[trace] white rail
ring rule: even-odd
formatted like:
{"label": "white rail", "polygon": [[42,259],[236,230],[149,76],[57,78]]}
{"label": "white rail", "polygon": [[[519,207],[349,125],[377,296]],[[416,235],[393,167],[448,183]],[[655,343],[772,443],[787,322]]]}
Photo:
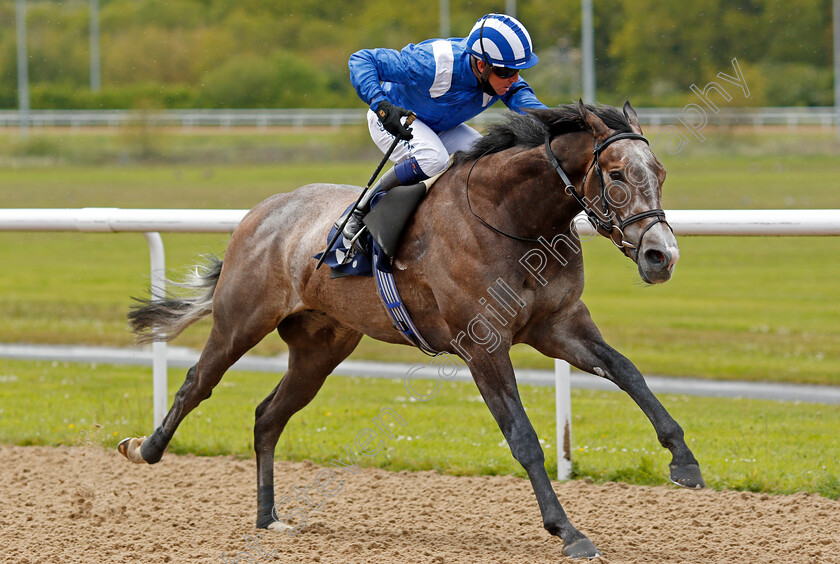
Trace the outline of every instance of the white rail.
{"label": "white rail", "polygon": [[[232,232],[248,210],[194,209],[128,209],[124,208],[10,209],[0,209],[0,231],[69,231],[92,232]],[[840,235],[840,209],[759,210],[667,210],[667,219],[677,235],[760,236],[823,236]],[[587,229],[583,215],[577,225],[582,236],[592,234],[591,229]]]}
{"label": "white rail", "polygon": [[[146,235],[150,252],[153,296],[161,296],[164,291],[165,256],[160,232],[233,232],[248,210],[142,209],[100,208],[82,208],[78,209],[0,209],[0,231],[142,232]],[[757,236],[840,236],[840,209],[807,210],[672,210],[667,212],[668,220],[676,235]],[[571,472],[571,414],[569,365],[563,361],[556,361],[555,367],[558,479],[568,479]],[[162,422],[167,406],[167,372],[165,343],[156,343],[153,347],[153,384],[154,422],[156,427]],[[592,235],[592,228],[584,220],[576,222],[581,235]]]}
{"label": "white rail", "polygon": [[[0,110],[0,128],[19,127],[23,124],[34,128],[45,127],[120,127],[138,125],[191,128],[198,127],[214,127],[218,128],[292,126],[292,127],[361,125],[366,123],[366,109],[357,107],[344,109],[318,109],[296,108],[270,109],[193,109],[142,111],[130,110],[30,110],[24,115],[17,110]],[[724,125],[784,125],[791,128],[808,125],[818,125],[826,128],[838,125],[838,114],[833,106],[812,107],[723,108],[708,116],[710,123]],[[679,125],[684,108],[636,108],[641,125]],[[477,124],[496,122],[505,110],[495,107],[475,117],[471,122]]]}

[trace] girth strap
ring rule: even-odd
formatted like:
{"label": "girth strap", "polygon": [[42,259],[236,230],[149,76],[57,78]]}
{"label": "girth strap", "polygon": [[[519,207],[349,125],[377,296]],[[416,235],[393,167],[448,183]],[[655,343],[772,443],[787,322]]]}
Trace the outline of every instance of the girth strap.
{"label": "girth strap", "polygon": [[423,352],[434,357],[438,353],[424,339],[414,324],[407,310],[402,302],[392,273],[387,271],[380,270],[379,265],[380,258],[375,249],[372,254],[373,262],[372,270],[376,281],[377,292],[393,322],[394,328],[410,343],[416,346]]}

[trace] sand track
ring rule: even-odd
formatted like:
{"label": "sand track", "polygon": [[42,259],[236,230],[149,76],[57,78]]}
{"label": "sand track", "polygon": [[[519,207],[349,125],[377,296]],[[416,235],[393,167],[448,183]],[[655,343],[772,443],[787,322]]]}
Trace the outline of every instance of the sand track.
{"label": "sand track", "polygon": [[[430,472],[412,473],[362,469],[358,474],[340,473],[343,489],[331,498],[312,496],[313,503],[326,502],[320,512],[311,512],[307,526],[294,536],[267,532],[249,548],[244,537],[255,536],[255,466],[253,461],[168,455],[157,466],[132,465],[115,451],[92,447],[20,447],[0,445],[0,562],[20,563],[55,562],[89,563],[200,562],[228,562],[415,563],[536,563],[568,561],[561,556],[561,543],[544,532],[529,482],[514,477],[452,477]],[[840,503],[814,495],[773,496],[738,492],[690,491],[669,487],[642,487],[619,484],[596,485],[575,481],[554,486],[572,522],[587,534],[604,554],[603,562],[618,563],[737,562],[840,563]],[[278,498],[296,486],[312,485],[321,468],[309,463],[278,462],[275,469]]]}

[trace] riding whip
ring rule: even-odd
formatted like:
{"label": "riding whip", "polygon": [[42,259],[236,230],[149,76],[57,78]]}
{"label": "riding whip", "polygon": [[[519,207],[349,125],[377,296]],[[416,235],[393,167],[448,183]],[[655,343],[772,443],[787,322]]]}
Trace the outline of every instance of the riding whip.
{"label": "riding whip", "polygon": [[[322,254],[316,266],[316,270],[320,268],[329,253],[342,233],[353,212],[355,211],[367,192],[371,187],[398,144],[402,137],[396,135],[394,140],[363,190],[354,205],[345,216],[344,220],[338,228],[331,240],[330,240],[326,249]],[[416,115],[412,113],[405,119],[405,125],[408,126],[415,120]]]}

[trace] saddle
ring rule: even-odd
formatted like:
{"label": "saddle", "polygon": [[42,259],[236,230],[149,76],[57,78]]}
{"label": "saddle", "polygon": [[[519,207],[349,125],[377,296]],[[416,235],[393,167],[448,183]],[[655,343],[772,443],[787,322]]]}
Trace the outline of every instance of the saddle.
{"label": "saddle", "polygon": [[367,227],[370,234],[388,258],[393,259],[396,255],[406,224],[426,194],[428,189],[423,182],[408,186],[397,186],[386,192],[372,208],[370,212],[363,218],[363,222]]}
{"label": "saddle", "polygon": [[[350,275],[373,276],[373,255],[377,256],[377,262],[381,269],[384,264],[389,264],[396,255],[407,223],[433,184],[441,174],[413,185],[395,187],[387,191],[375,195],[371,203],[371,211],[364,217],[363,222],[368,229],[359,236],[368,238],[366,248],[370,249],[370,253],[366,255],[357,252],[344,237],[340,237],[324,261],[331,269],[330,278],[339,278]],[[329,241],[335,232],[334,226],[327,237]],[[344,215],[350,211],[352,205],[345,210]],[[312,258],[320,259],[321,253]]]}

